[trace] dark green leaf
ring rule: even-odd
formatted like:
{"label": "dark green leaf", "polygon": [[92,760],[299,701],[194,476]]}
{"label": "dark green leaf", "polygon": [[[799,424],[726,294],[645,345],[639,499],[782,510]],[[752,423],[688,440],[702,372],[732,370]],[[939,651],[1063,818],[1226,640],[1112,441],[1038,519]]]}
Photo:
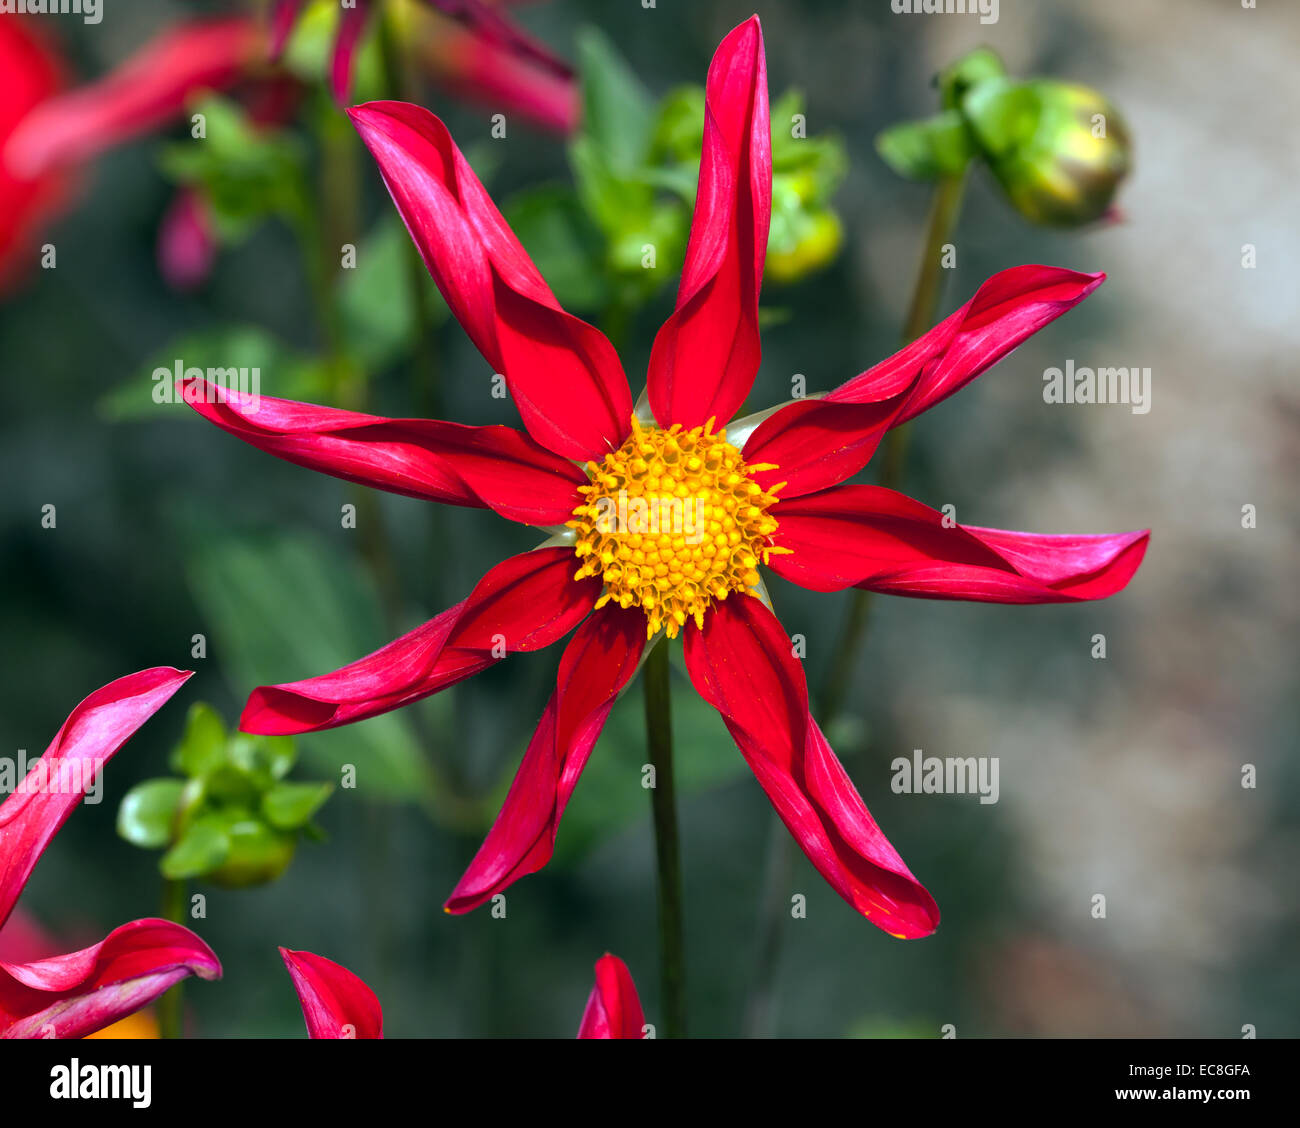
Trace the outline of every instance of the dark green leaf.
{"label": "dark green leaf", "polygon": [[582,132],[598,147],[611,170],[621,176],[629,175],[641,167],[648,159],[653,121],[653,104],[650,96],[635,74],[603,33],[592,27],[585,27],[578,33],[577,56],[583,103]]}

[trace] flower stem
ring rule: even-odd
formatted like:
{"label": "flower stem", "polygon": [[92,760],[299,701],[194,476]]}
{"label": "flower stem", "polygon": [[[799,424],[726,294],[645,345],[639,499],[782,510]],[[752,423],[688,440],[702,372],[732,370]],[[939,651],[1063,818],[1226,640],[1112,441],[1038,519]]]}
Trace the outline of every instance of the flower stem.
{"label": "flower stem", "polygon": [[[759,916],[756,967],[743,1022],[743,1033],[749,1037],[770,1036],[773,1031],[776,975],[779,969],[782,933],[793,866],[793,840],[779,818],[772,821],[770,845]],[[904,345],[925,333],[934,324],[942,291],[944,246],[951,241],[961,210],[966,177],[964,172],[941,178],[935,185],[922,257],[903,332]],[[818,721],[827,732],[845,705],[859,649],[871,618],[872,593],[854,588],[842,630],[830,660],[818,704]],[[902,480],[910,427],[909,423],[888,431],[882,444],[879,485],[896,490]]]}
{"label": "flower stem", "polygon": [[[183,1006],[183,980],[171,988],[160,997],[157,1004],[157,1014],[160,1039],[176,1039],[181,1037]],[[164,918],[176,924],[184,923],[187,904],[186,887],[184,881],[165,879],[163,884],[162,905],[161,911]]]}
{"label": "flower stem", "polygon": [[661,991],[665,1031],[668,1037],[684,1037],[686,1033],[685,958],[683,924],[681,868],[674,784],[670,673],[667,641],[662,640],[649,654],[643,672],[646,729],[649,760],[654,769],[654,786],[651,790],[652,814],[655,834],[660,947]]}

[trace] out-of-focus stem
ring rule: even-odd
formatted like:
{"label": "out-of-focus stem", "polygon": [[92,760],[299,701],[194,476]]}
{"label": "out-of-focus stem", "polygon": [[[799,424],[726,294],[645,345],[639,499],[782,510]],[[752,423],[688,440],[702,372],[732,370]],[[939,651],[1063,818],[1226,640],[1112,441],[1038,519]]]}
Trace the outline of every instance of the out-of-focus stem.
{"label": "out-of-focus stem", "polygon": [[658,890],[661,990],[665,1032],[670,1037],[684,1037],[687,1031],[685,981],[685,956],[680,855],[674,781],[670,675],[667,640],[662,640],[649,654],[642,672],[648,754],[655,773],[655,786],[651,789],[652,815],[655,834]]}
{"label": "out-of-focus stem", "polygon": [[[160,1039],[180,1039],[182,1032],[183,998],[183,980],[172,987],[159,998],[157,1005],[157,1013]],[[161,912],[164,918],[174,923],[185,924],[187,901],[187,891],[184,881],[164,879]]]}

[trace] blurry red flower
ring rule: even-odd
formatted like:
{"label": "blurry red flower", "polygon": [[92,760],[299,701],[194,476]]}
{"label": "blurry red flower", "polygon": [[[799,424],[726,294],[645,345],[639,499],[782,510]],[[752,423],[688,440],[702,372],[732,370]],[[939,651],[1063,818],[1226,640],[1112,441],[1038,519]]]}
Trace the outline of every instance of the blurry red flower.
{"label": "blurry red flower", "polygon": [[[64,65],[27,21],[11,17],[0,20],[0,155],[24,117],[62,87]],[[61,178],[51,174],[20,174],[0,160],[0,287],[11,281],[19,265],[30,254],[40,225],[59,210],[67,192]]]}
{"label": "blurry red flower", "polygon": [[[542,546],[493,567],[466,599],[371,655],[328,675],[253,691],[240,722],[249,733],[296,733],[335,727],[397,708],[474,675],[512,651],[536,650],[577,630],[560,659],[557,683],[493,829],[445,906],[456,914],[472,909],[550,860],[561,815],[614,703],[639,668],[651,636],[683,634],[687,669],[698,692],[716,708],[773,805],[818,871],[849,904],[892,935],[917,938],[935,930],[939,911],[875,823],[810,713],[803,666],[769,605],[758,565],[818,592],[854,587],[912,596],[1029,604],[1103,598],[1125,587],[1142,558],[1148,535],[1048,536],[955,525],[936,511],[889,489],[843,483],[865,466],[885,433],[955,392],[1092,291],[1103,277],[1032,265],[1001,272],[929,333],[822,398],[801,400],[718,431],[742,407],[760,363],[759,296],[770,215],[771,167],[765,56],[756,17],[728,34],[710,66],[698,198],[676,308],[655,339],[648,373],[647,406],[633,419],[632,396],[615,349],[597,329],[564,312],[437,117],[411,104],[378,101],[350,111],[427,266],[455,315],[495,372],[503,373],[527,431],[365,415],[287,401],[187,388],[187,401],[216,425],[287,461],[407,496],[485,509],[556,534]],[[701,539],[689,544],[680,533],[601,527],[624,502],[655,506],[701,497]]]}
{"label": "blurry red flower", "polygon": [[383,1037],[382,1009],[374,993],[358,976],[335,962],[307,951],[294,951],[281,947],[279,951],[292,980],[300,1001],[309,1036],[314,1039],[379,1039]]}
{"label": "blurry red flower", "polygon": [[[78,1038],[100,1029],[141,1008],[188,975],[217,979],[222,969],[211,949],[192,931],[163,919],[141,919],[120,926],[99,943],[72,953],[20,963],[0,961],[0,1038],[46,1037]],[[10,914],[39,857],[80,800],[92,779],[138,728],[166,702],[191,674],[162,666],[129,675],[95,691],[76,707],[18,789],[0,805],[0,927]]]}

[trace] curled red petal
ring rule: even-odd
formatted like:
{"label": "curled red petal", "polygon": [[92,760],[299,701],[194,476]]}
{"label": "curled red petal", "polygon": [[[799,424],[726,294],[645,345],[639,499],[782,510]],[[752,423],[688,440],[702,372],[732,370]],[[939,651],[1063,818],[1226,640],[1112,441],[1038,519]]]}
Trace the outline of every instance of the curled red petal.
{"label": "curled red petal", "polygon": [[204,418],[254,446],[294,464],[393,493],[455,505],[490,508],[510,520],[541,526],[563,524],[582,500],[576,489],[589,479],[575,464],[554,454],[528,436],[506,426],[471,426],[434,420],[392,419],[223,389],[205,380],[186,378],[181,383],[182,397]]}
{"label": "curled red petal", "polygon": [[940,921],[937,906],[880,830],[809,712],[805,675],[790,640],[771,611],[755,597],[734,594],[708,611],[703,629],[687,624],[684,647],[687,668],[697,691],[719,711],[732,736],[785,825],[822,876],[855,909],[883,930],[902,939],[932,934]]}
{"label": "curled red petal", "polygon": [[82,798],[95,776],[144,722],[156,712],[193,673],[160,666],[141,671],[116,680],[90,694],[71,712],[46,750],[16,790],[0,805],[0,926],[4,923],[42,852]]}
{"label": "curled red petal", "polygon": [[644,1037],[645,1018],[634,981],[625,963],[614,955],[607,953],[595,964],[595,983],[583,1013],[577,1037],[581,1039],[640,1039]]}
{"label": "curled red petal", "polygon": [[294,683],[259,687],[250,694],[239,724],[248,733],[293,734],[336,727],[387,712],[440,691],[483,670],[511,653],[542,649],[570,632],[589,613],[600,590],[600,578],[572,579],[576,560],[568,547],[550,547],[510,557],[489,571],[465,600],[374,653],[337,671]]}
{"label": "curled red petal", "polygon": [[818,400],[800,401],[775,413],[758,427],[744,448],[747,461],[777,464],[778,470],[757,473],[756,479],[765,486],[785,480],[782,497],[795,497],[839,484],[866,466],[887,429],[903,423],[961,388],[1008,354],[1030,336],[1078,304],[1104,281],[1104,274],[1089,274],[1032,264],[1003,271],[989,278],[965,305],[902,350]]}
{"label": "curled red petal", "polygon": [[367,0],[359,0],[354,6],[342,9],[335,35],[330,64],[330,87],[336,101],[343,106],[349,99],[352,86],[355,54],[369,15]]}
{"label": "curled red petal", "polygon": [[86,159],[110,147],[180,117],[195,95],[204,90],[222,91],[240,78],[262,49],[262,33],[254,19],[240,18],[190,21],[173,26],[145,45],[105,78],[45,101],[23,120],[6,149],[6,159],[20,174],[32,176],[58,165]]}
{"label": "curled red petal", "polygon": [[383,1035],[382,1009],[374,993],[363,980],[354,973],[331,960],[307,951],[295,951],[280,947],[279,951],[292,980],[300,1001],[309,1037],[315,1039],[381,1039]]}
{"label": "curled red petal", "polygon": [[676,422],[692,428],[714,417],[720,424],[730,420],[744,402],[758,369],[761,355],[758,308],[771,214],[771,143],[764,47],[760,23],[756,15],[729,33],[716,51],[707,79],[706,110],[697,198],[676,307],[654,341],[648,374],[649,403],[657,420],[666,427]]}
{"label": "curled red petal", "polygon": [[0,1038],[80,1038],[108,1026],[153,1001],[175,983],[190,976],[211,980],[221,976],[221,965],[208,945],[186,927],[159,919],[141,919],[118,927],[99,943],[79,951],[24,964],[0,963]]}
{"label": "curled red petal", "polygon": [[1149,530],[1107,535],[1050,535],[1013,532],[952,524],[939,512],[900,493],[879,486],[842,486],[778,504],[773,514],[780,522],[773,541],[791,553],[772,556],[771,567],[782,577],[814,591],[835,591],[854,586],[888,594],[1012,604],[1067,602],[1105,598],[1123,589],[1138,569],[1148,544]]}
{"label": "curled red petal", "polygon": [[448,912],[465,913],[481,904],[517,880],[540,869],[550,860],[562,813],[619,693],[636,673],[645,645],[645,616],[639,609],[622,609],[612,603],[594,614],[578,629],[560,661],[556,688],[541,718],[501,810],[486,839],[445,905]]}
{"label": "curled red petal", "polygon": [[439,120],[425,109],[400,102],[372,102],[347,111],[378,165],[390,193],[431,274],[455,316],[495,371],[504,375],[528,431],[540,444],[569,459],[599,459],[622,443],[630,429],[631,395],[618,356],[601,332],[564,311]]}

